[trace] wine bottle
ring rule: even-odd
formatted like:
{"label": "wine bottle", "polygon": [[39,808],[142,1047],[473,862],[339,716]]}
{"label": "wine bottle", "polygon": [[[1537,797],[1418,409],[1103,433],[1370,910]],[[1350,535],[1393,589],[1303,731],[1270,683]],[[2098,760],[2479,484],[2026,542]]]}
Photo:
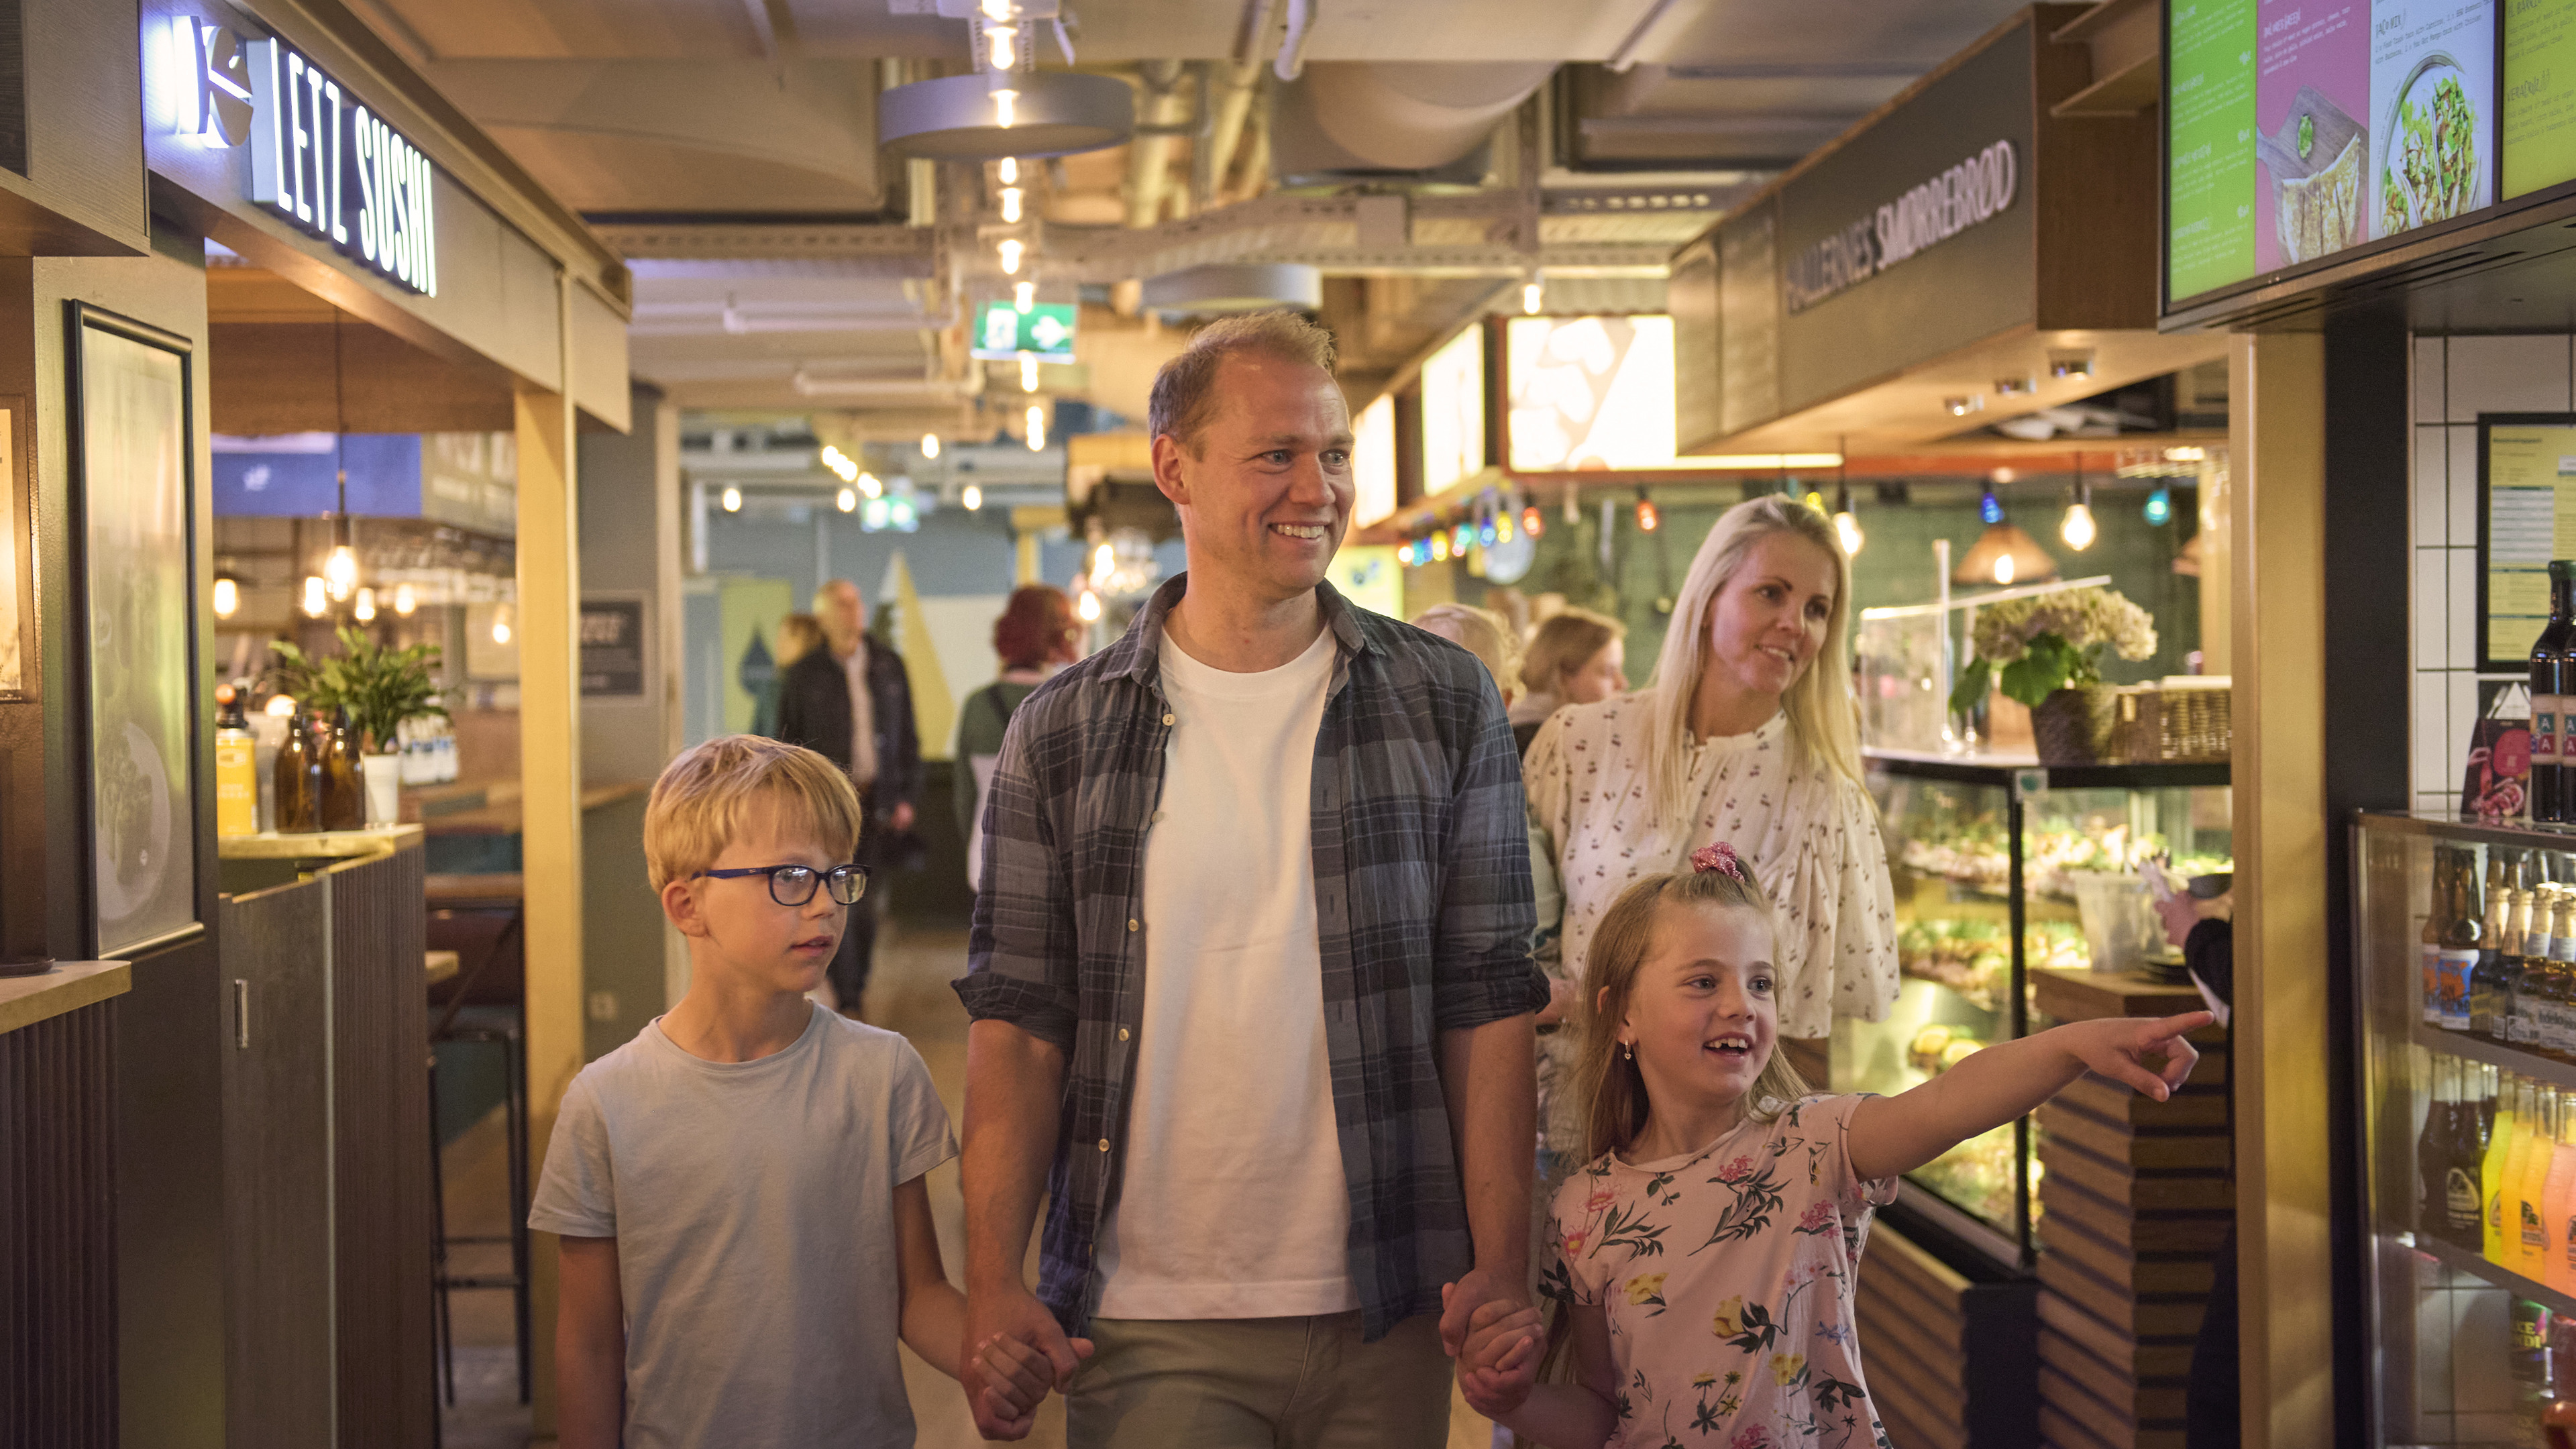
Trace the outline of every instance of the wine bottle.
{"label": "wine bottle", "polygon": [[2490,914],[2477,965],[2472,971],[2470,993],[2470,1033],[2492,1040],[2504,1041],[2509,1010],[2509,982],[2521,959],[2523,937],[2527,928],[2527,897],[2523,891],[2507,887],[2491,893]]}
{"label": "wine bottle", "polygon": [[316,777],[313,733],[308,721],[300,717],[291,721],[272,766],[274,829],[280,833],[312,833],[321,829],[320,800]]}
{"label": "wine bottle", "polygon": [[2565,772],[2565,714],[2576,680],[2569,677],[2569,646],[2576,622],[2576,575],[2568,560],[2555,560],[2548,565],[2551,595],[2550,614],[2530,653],[2531,732],[2532,762],[2530,785],[2531,818],[2538,823],[2560,823],[2569,819]]}
{"label": "wine bottle", "polygon": [[2453,900],[2446,927],[2438,974],[2438,1025],[2447,1030],[2467,1032],[2471,1025],[2470,995],[2473,975],[2486,939],[2487,906],[2480,899],[2479,876],[2473,856],[2465,851],[2459,853],[2452,878]]}
{"label": "wine bottle", "polygon": [[335,713],[329,727],[321,800],[322,829],[329,830],[360,830],[366,826],[363,781],[358,762],[358,752],[344,708]]}

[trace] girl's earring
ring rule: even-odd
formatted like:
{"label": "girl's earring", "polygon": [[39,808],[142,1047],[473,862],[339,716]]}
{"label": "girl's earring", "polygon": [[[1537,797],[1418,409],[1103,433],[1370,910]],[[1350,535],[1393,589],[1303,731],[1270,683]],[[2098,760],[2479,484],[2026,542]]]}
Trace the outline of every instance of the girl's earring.
{"label": "girl's earring", "polygon": [[1623,1059],[1632,1063],[1635,1059],[1635,1053],[1632,1043],[1622,1042],[1621,1049]]}

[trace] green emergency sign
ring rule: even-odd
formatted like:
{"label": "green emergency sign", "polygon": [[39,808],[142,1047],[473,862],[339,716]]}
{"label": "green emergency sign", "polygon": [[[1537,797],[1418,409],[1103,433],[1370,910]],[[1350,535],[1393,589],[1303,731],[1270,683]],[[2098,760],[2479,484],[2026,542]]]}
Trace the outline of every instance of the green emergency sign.
{"label": "green emergency sign", "polygon": [[975,357],[991,360],[1015,360],[1023,354],[1033,354],[1041,362],[1066,363],[1073,362],[1077,307],[1067,304],[1035,304],[1023,311],[1010,301],[990,301],[980,304],[975,321],[972,352]]}

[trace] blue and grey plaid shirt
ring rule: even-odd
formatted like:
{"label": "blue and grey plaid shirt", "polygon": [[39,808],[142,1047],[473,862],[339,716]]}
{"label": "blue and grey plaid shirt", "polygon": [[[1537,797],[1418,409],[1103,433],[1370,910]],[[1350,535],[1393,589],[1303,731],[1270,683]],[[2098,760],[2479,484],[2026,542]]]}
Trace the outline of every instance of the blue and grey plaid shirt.
{"label": "blue and grey plaid shirt", "polygon": [[[1549,991],[1527,955],[1534,918],[1518,758],[1497,690],[1481,664],[1462,648],[1413,627],[1349,606],[1327,583],[1318,596],[1338,648],[1312,771],[1312,846],[1328,1056],[1351,1215],[1348,1259],[1370,1341],[1413,1314],[1440,1311],[1440,1286],[1472,1267],[1472,1243],[1439,1067],[1440,1035],[1539,1010]],[[1080,1333],[1100,1301],[1092,1251],[1118,1191],[1126,1108],[1135,1083],[1144,988],[1143,868],[1146,833],[1162,790],[1171,718],[1158,678],[1164,618],[1186,589],[1186,574],[1167,581],[1119,641],[1046,683],[1014,713],[986,798],[983,887],[975,911],[968,975],[955,985],[972,1017],[1008,1021],[1064,1050],[1069,1061],[1044,1234],[1039,1295],[1070,1333]]]}

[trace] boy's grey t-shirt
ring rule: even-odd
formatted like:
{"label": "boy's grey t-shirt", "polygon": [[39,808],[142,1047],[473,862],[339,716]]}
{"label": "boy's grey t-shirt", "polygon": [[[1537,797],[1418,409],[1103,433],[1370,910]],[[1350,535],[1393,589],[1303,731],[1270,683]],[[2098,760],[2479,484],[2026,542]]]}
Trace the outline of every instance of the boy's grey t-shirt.
{"label": "boy's grey t-shirt", "polygon": [[655,1018],[632,1041],[583,1069],[566,1092],[529,1219],[535,1230],[617,1240],[626,1334],[626,1449],[693,1449],[697,1446],[909,1446],[915,1434],[897,1353],[900,1295],[893,1189],[957,1155],[955,1140],[924,1064],[903,1036],[840,1018],[816,1004],[806,1029],[788,1049],[747,1064],[705,1062],[672,1043]]}

